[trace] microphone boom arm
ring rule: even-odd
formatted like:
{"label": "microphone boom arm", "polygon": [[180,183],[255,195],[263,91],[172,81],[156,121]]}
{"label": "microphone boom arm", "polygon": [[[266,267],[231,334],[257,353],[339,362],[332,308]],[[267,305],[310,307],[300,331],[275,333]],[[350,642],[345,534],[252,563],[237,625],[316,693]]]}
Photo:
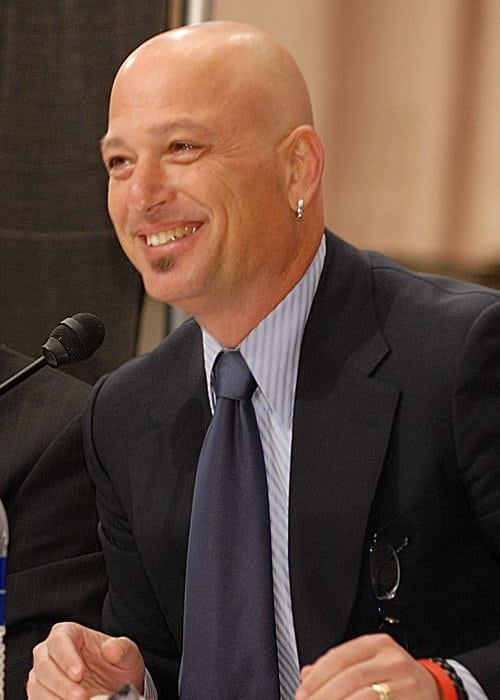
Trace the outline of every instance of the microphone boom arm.
{"label": "microphone boom arm", "polygon": [[48,363],[45,357],[41,356],[30,364],[0,384],[0,397],[12,388],[33,374]]}

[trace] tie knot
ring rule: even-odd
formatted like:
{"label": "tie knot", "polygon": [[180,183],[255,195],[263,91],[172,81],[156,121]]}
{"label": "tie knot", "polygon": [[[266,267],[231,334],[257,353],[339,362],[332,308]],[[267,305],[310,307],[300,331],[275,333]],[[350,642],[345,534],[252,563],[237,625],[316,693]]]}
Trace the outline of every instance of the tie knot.
{"label": "tie knot", "polygon": [[220,353],[214,365],[215,387],[215,391],[217,398],[227,398],[235,400],[250,399],[255,391],[257,384],[244,359],[238,350]]}

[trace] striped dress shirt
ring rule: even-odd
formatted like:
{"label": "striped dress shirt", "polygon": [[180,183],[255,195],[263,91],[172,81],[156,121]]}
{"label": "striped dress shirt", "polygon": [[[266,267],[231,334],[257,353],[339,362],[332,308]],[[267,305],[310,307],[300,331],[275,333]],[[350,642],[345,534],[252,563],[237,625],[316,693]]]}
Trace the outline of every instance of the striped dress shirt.
{"label": "striped dress shirt", "polygon": [[[324,236],[317,252],[305,275],[280,303],[251,331],[238,348],[243,356],[256,381],[258,386],[252,399],[259,428],[266,467],[269,499],[275,616],[281,696],[283,700],[292,699],[299,682],[299,663],[292,610],[288,563],[288,512],[293,410],[301,342],[305,326],[317,287],[324,261],[326,246]],[[203,330],[203,340],[205,367],[210,404],[213,413],[215,402],[215,396],[213,391],[212,370],[216,357],[224,348]]]}

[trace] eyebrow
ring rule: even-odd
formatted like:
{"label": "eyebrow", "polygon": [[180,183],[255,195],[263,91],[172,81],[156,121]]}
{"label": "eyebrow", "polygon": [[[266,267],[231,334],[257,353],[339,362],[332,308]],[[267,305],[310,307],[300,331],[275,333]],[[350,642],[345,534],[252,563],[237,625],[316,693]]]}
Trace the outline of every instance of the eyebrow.
{"label": "eyebrow", "polygon": [[[199,138],[205,138],[209,135],[209,131],[203,126],[196,122],[189,119],[184,119],[176,121],[152,126],[147,129],[146,133],[154,137],[160,138],[164,138],[178,131],[188,129],[191,135],[193,134]],[[102,152],[106,148],[118,148],[126,146],[126,141],[122,137],[116,136],[108,136],[106,133],[100,140],[100,147]]]}

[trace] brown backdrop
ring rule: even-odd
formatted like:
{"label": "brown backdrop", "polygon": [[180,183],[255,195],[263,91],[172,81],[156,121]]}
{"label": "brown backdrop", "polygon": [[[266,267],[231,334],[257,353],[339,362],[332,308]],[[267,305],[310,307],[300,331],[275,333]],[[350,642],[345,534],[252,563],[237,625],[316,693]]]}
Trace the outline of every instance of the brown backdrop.
{"label": "brown backdrop", "polygon": [[496,0],[251,0],[214,0],[214,17],[248,21],[269,30],[293,52],[310,85],[318,125],[327,149],[327,170],[325,176],[327,224],[343,236],[359,246],[379,249],[416,266],[448,268],[464,275],[489,273],[500,261],[500,3]]}

